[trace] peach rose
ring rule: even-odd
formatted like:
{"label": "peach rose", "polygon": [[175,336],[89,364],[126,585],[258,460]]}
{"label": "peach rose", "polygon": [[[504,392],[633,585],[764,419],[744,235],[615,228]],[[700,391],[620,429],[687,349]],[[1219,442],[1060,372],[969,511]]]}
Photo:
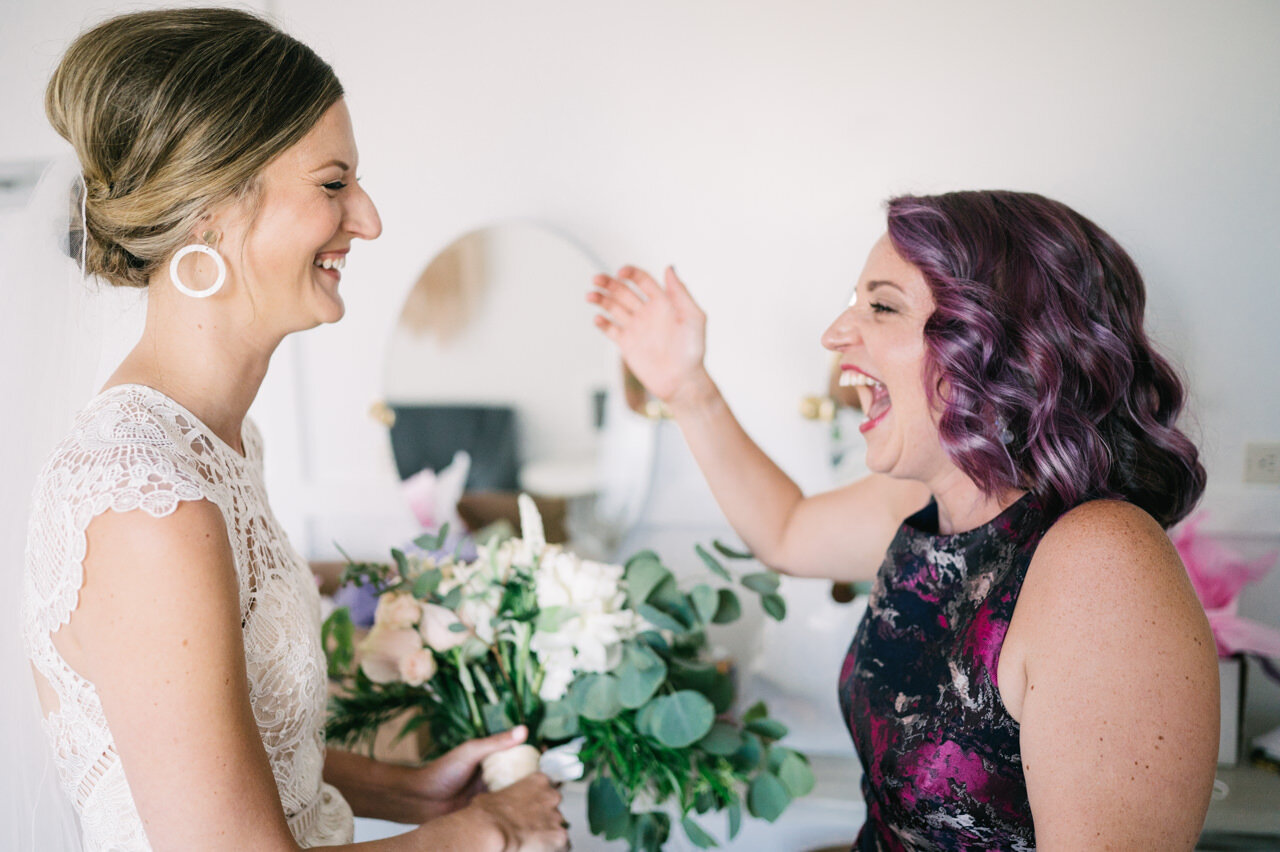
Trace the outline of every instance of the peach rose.
{"label": "peach rose", "polygon": [[376,683],[391,683],[400,680],[402,661],[422,650],[422,642],[417,630],[410,628],[392,628],[376,622],[368,635],[359,645],[360,665],[366,676]]}
{"label": "peach rose", "polygon": [[450,630],[450,625],[461,623],[455,613],[449,609],[440,605],[427,603],[422,605],[422,612],[419,628],[420,635],[428,647],[442,653],[460,645],[470,636],[467,630],[456,631]]}
{"label": "peach rose", "polygon": [[410,686],[417,687],[433,677],[437,670],[437,664],[431,651],[424,648],[401,658],[399,662],[399,673],[402,680]]}
{"label": "peach rose", "polygon": [[379,599],[375,613],[375,625],[384,625],[389,628],[395,629],[410,628],[417,624],[421,614],[421,609],[417,600],[410,595],[393,593],[383,594]]}

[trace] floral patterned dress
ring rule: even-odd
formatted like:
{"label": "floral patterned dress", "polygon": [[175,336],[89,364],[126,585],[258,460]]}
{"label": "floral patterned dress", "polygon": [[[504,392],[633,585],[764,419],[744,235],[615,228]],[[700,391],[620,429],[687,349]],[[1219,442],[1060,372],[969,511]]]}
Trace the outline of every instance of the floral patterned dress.
{"label": "floral patterned dress", "polygon": [[996,664],[1033,551],[1051,523],[1028,494],[983,527],[955,535],[938,535],[935,503],[905,521],[890,546],[863,619],[842,669],[839,689],[841,706],[862,765],[867,818],[854,850],[1034,850],[1034,827],[1020,760],[1019,727],[1004,707],[998,691]]}

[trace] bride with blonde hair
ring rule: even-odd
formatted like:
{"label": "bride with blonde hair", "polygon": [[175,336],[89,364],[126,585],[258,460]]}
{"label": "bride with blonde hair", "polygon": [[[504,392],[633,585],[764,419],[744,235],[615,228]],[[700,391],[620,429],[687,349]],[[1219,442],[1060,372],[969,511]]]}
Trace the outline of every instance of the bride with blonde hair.
{"label": "bride with blonde hair", "polygon": [[[360,845],[372,849],[556,850],[568,847],[556,789],[539,773],[498,793],[484,792],[477,776],[480,759],[521,741],[523,729],[464,744],[424,767],[403,767],[324,748],[326,677],[317,589],[305,560],[291,547],[266,498],[260,434],[246,415],[283,337],[343,317],[340,283],[354,241],[377,239],[382,227],[374,204],[357,182],[357,150],[341,85],[330,67],[309,48],[257,16],[232,9],[186,9],[120,15],[82,34],[67,51],[48,85],[45,108],[54,129],[75,148],[80,174],[61,200],[77,227],[65,247],[86,274],[114,286],[146,289],[146,323],[141,337],[44,463],[31,498],[20,627],[38,695],[42,743],[80,836],[48,840],[60,825],[49,801],[31,802],[24,777],[11,801],[5,848],[46,848],[79,842],[85,849],[284,850],[352,842],[353,813],[421,825],[406,835]],[[9,282],[7,288],[55,287],[55,281]]]}

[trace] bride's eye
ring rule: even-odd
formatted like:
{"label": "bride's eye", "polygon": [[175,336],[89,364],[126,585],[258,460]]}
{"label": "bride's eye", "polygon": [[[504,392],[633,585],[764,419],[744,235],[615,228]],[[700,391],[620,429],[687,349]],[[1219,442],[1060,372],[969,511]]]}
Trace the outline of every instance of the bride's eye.
{"label": "bride's eye", "polygon": [[323,184],[323,187],[327,190],[334,192],[338,191],[346,187],[348,183],[338,180]]}

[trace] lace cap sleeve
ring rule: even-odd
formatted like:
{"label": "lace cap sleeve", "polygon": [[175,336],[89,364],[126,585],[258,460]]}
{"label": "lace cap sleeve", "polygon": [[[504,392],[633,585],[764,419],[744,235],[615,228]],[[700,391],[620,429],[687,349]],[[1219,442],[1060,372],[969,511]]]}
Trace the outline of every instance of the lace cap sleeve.
{"label": "lace cap sleeve", "polygon": [[124,393],[108,399],[100,398],[80,415],[71,434],[56,448],[41,473],[35,491],[27,545],[27,574],[30,614],[45,631],[53,631],[71,619],[83,581],[83,562],[87,549],[86,530],[96,516],[106,511],[126,512],[139,509],[156,518],[170,515],[183,500],[209,499],[221,506],[225,500],[201,457],[195,432],[185,434],[179,423]]}

